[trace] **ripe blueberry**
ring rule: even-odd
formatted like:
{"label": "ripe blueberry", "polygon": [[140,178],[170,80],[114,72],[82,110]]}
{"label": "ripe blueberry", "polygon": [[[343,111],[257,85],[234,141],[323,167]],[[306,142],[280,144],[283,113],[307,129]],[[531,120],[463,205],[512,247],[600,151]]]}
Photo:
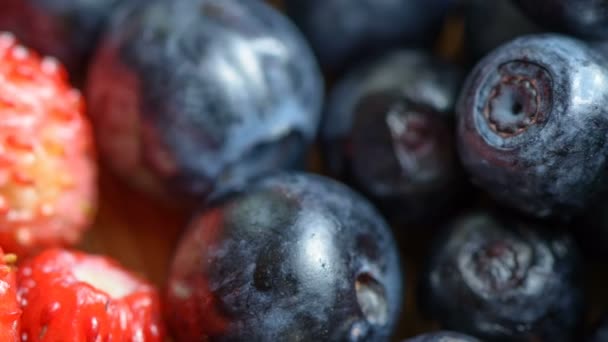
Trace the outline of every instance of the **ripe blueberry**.
{"label": "ripe blueberry", "polygon": [[457,136],[461,158],[474,181],[502,202],[538,217],[558,216],[567,217],[581,210],[596,197],[606,191],[607,186],[608,122],[608,61],[582,42],[563,36],[546,34],[521,37],[501,46],[481,61],[471,73],[462,91],[457,109],[459,120]]}
{"label": "ripe blueberry", "polygon": [[400,309],[402,290],[398,252],[388,226],[366,200],[339,183],[319,176],[303,174],[279,174],[250,185],[244,192],[228,198],[196,216],[177,249],[170,274],[167,303],[169,322],[177,341],[360,341],[386,341],[396,323]]}
{"label": "ripe blueberry", "polygon": [[429,316],[438,320],[444,328],[464,332],[489,341],[571,341],[573,334],[580,324],[583,316],[583,290],[581,282],[581,261],[574,242],[563,232],[537,230],[535,225],[511,218],[494,216],[486,213],[474,213],[455,221],[437,240],[422,279],[420,303],[423,310]]}
{"label": "ripe blueberry", "polygon": [[400,221],[418,220],[430,215],[435,216],[449,201],[458,188],[461,173],[458,164],[451,123],[455,101],[463,74],[456,68],[433,59],[429,54],[415,50],[402,50],[388,55],[368,65],[353,70],[336,87],[330,96],[321,134],[326,160],[330,171],[333,175],[347,180],[375,201],[391,220]]}
{"label": "ripe blueberry", "polygon": [[240,186],[263,174],[274,170],[299,166],[309,144],[315,136],[320,116],[323,86],[319,70],[305,41],[288,20],[262,1],[216,0],[188,0],[174,1],[152,0],[117,13],[94,62],[88,84],[88,98],[102,156],[112,169],[129,180],[151,191],[181,193],[204,196],[221,188]]}

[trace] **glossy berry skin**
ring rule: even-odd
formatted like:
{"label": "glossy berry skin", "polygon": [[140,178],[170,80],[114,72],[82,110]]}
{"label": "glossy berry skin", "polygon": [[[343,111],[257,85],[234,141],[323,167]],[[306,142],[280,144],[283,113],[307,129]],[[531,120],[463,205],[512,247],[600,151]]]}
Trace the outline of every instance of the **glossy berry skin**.
{"label": "glossy berry skin", "polygon": [[471,61],[475,63],[496,48],[505,43],[520,36],[530,34],[541,32],[541,29],[533,22],[510,0],[495,0],[491,1],[483,0],[466,0],[465,41],[466,52]]}
{"label": "glossy berry skin", "polygon": [[605,1],[591,0],[537,0],[533,1],[525,0],[513,0],[528,16],[548,29],[566,33],[588,39],[608,39],[608,5]]}
{"label": "glossy berry skin", "polygon": [[604,133],[608,128],[608,110],[605,104],[608,98],[608,74],[607,61],[580,41],[557,35],[533,35],[519,38],[502,46],[483,59],[471,73],[462,91],[457,109],[459,119],[457,135],[461,159],[475,182],[500,201],[529,214],[541,217],[553,216],[567,218],[580,211],[589,203],[606,190],[608,141]]}
{"label": "glossy berry skin", "polygon": [[422,335],[409,339],[402,341],[405,342],[480,342],[479,340],[473,337],[462,334],[461,333],[444,331],[439,331],[441,332],[430,333]]}
{"label": "glossy berry skin", "polygon": [[46,247],[75,244],[92,222],[96,206],[96,165],[91,126],[84,113],[85,109],[82,96],[67,81],[67,75],[62,66],[54,59],[41,57],[19,44],[13,35],[0,33],[0,245],[7,252],[23,255],[36,252]]}
{"label": "glossy berry skin", "polygon": [[12,32],[25,44],[45,55],[54,56],[67,66],[72,73],[78,73],[84,71],[88,62],[88,59],[95,48],[99,36],[112,12],[122,1],[118,0],[1,0],[0,5],[0,29]]}
{"label": "glossy berry skin", "polygon": [[326,163],[332,175],[346,180],[374,200],[391,221],[404,222],[419,220],[430,215],[436,216],[458,190],[461,173],[458,163],[452,125],[454,106],[463,75],[457,68],[434,59],[427,53],[417,50],[400,50],[352,71],[337,85],[330,95],[322,127],[321,137]]}
{"label": "glossy berry skin", "polygon": [[441,27],[443,19],[454,0],[417,0],[395,1],[357,0],[285,0],[284,3],[288,14],[302,30],[311,43],[322,65],[328,69],[338,70],[368,56],[370,52],[377,53],[384,52],[396,47],[432,45]]}
{"label": "glossy berry skin", "polygon": [[164,331],[158,293],[154,287],[144,280],[132,274],[110,258],[73,251],[58,249],[49,249],[21,264],[18,273],[18,296],[23,312],[21,323],[21,335],[23,341],[141,341],[160,342],[164,341]]}
{"label": "glossy berry skin", "polygon": [[14,255],[5,255],[0,248],[0,287],[3,291],[0,291],[0,341],[13,342],[21,341],[20,330],[20,322],[22,312],[17,299],[17,285],[15,268],[13,264],[15,260]]}
{"label": "glossy berry skin", "polygon": [[218,189],[243,185],[252,179],[273,170],[298,167],[309,144],[314,138],[320,117],[323,87],[319,70],[304,40],[288,20],[262,1],[210,0],[154,1],[125,10],[118,14],[93,64],[88,84],[88,97],[102,156],[111,168],[126,179],[151,192],[204,196]]}
{"label": "glossy berry skin", "polygon": [[464,332],[488,341],[570,341],[583,318],[584,305],[583,295],[581,261],[574,242],[564,233],[553,231],[540,231],[537,226],[509,217],[500,217],[484,213],[473,213],[456,220],[437,240],[422,278],[420,299],[421,307],[426,314],[440,322],[443,328]]}
{"label": "glossy berry skin", "polygon": [[335,181],[315,175],[292,173],[275,175],[250,186],[246,191],[208,209],[196,217],[179,245],[171,267],[167,303],[169,325],[177,341],[386,341],[397,321],[402,299],[402,280],[397,249],[387,225],[365,199]]}

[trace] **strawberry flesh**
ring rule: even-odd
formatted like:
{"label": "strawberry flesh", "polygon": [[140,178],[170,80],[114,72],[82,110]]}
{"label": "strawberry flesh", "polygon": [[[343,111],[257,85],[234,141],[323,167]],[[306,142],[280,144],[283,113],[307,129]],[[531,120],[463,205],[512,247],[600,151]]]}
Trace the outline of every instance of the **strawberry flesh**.
{"label": "strawberry flesh", "polygon": [[22,320],[22,336],[31,341],[163,341],[164,331],[160,310],[160,301],[156,289],[145,281],[131,274],[114,261],[109,258],[60,249],[50,249],[25,262],[18,272],[18,296],[24,313]]}

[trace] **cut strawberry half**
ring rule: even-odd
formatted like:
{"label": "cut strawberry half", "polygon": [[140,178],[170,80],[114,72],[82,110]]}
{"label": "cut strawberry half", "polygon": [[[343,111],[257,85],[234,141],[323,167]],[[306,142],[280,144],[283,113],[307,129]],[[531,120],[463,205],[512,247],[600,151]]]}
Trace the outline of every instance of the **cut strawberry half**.
{"label": "cut strawberry half", "polygon": [[91,255],[80,252],[57,249],[50,249],[24,263],[18,272],[18,297],[23,311],[21,332],[22,338],[31,341],[163,341],[164,335],[158,292],[154,287],[142,279],[130,273],[116,262],[106,257]]}
{"label": "cut strawberry half", "polygon": [[17,297],[16,274],[15,269],[12,265],[16,260],[15,255],[5,255],[0,248],[0,341],[7,342],[20,341],[19,331],[20,327],[20,322],[21,310],[18,304]]}
{"label": "cut strawberry half", "polygon": [[19,44],[12,35],[0,32],[0,246],[7,252],[26,254],[48,247],[75,244],[80,238],[83,231],[91,222],[96,204],[96,168],[91,127],[84,114],[84,104],[82,96],[68,84],[66,72],[58,62],[51,58],[43,58]]}

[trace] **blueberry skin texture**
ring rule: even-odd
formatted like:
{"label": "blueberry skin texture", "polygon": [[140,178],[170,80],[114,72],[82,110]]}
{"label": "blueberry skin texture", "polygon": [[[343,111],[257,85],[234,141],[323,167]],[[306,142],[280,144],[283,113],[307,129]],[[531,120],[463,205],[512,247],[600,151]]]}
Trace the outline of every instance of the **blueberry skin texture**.
{"label": "blueberry skin texture", "polygon": [[483,59],[474,69],[465,83],[457,105],[458,123],[457,141],[461,158],[473,181],[502,202],[533,216],[568,218],[579,212],[589,203],[606,191],[606,155],[608,151],[606,136],[608,129],[608,72],[606,59],[580,41],[563,36],[546,34],[521,37],[502,46]]}
{"label": "blueberry skin texture", "polygon": [[100,147],[101,155],[115,172],[152,193],[185,194],[204,197],[213,192],[240,186],[270,171],[300,167],[305,153],[318,128],[322,103],[323,85],[319,69],[303,37],[288,20],[262,1],[207,0],[153,1],[133,6],[117,14],[92,67],[87,89],[88,100]]}
{"label": "blueberry skin texture", "polygon": [[589,0],[513,0],[529,17],[548,29],[561,32],[566,33],[587,39],[608,39],[608,5],[605,1]]}
{"label": "blueberry skin texture", "polygon": [[366,200],[341,184],[321,176],[293,173],[272,176],[252,185],[245,191],[205,211],[196,217],[179,245],[171,268],[167,299],[169,324],[177,341],[260,341],[387,341],[397,321],[402,300],[402,280],[398,251],[388,226]]}
{"label": "blueberry skin texture", "polygon": [[346,65],[350,65],[368,56],[370,52],[381,53],[397,47],[408,46],[432,46],[447,12],[454,4],[454,0],[414,0],[392,1],[362,0],[285,0],[284,4],[287,13],[302,30],[311,43],[323,67],[327,69],[342,71]]}
{"label": "blueberry skin texture", "polygon": [[334,176],[345,180],[374,200],[391,221],[400,222],[416,221],[437,213],[449,200],[456,191],[462,178],[452,132],[452,124],[454,105],[464,74],[456,67],[437,60],[425,52],[418,50],[399,50],[351,71],[336,86],[329,97],[321,129],[321,137],[323,154],[330,173]]}
{"label": "blueberry skin texture", "polygon": [[496,48],[505,43],[520,36],[529,34],[540,33],[542,30],[534,23],[510,0],[495,0],[491,1],[483,0],[470,0],[466,2],[465,11],[466,18],[465,23],[465,45],[469,60],[475,63]]}
{"label": "blueberry skin texture", "polygon": [[422,278],[420,302],[422,310],[429,316],[439,321],[443,328],[463,332],[490,341],[570,341],[582,322],[584,307],[581,258],[572,239],[562,232],[534,230],[540,227],[509,217],[502,217],[480,212],[470,214],[455,221],[436,241]]}
{"label": "blueberry skin texture", "polygon": [[84,71],[94,49],[109,17],[122,1],[118,0],[1,0],[0,5],[0,30],[13,32],[23,44],[43,54],[56,57],[73,73],[77,74]]}
{"label": "blueberry skin texture", "polygon": [[480,342],[479,340],[473,337],[462,334],[461,333],[444,331],[439,331],[441,332],[430,333],[422,335],[409,339],[402,341],[405,342]]}

